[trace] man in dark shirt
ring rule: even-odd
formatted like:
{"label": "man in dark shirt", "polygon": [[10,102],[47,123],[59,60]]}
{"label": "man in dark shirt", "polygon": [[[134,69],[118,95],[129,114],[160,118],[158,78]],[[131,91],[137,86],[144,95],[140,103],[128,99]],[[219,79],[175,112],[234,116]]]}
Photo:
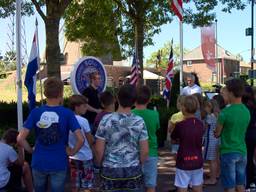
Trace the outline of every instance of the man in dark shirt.
{"label": "man in dark shirt", "polygon": [[101,111],[100,107],[101,107],[99,99],[99,95],[98,90],[97,90],[100,84],[100,75],[96,72],[94,72],[89,75],[90,81],[90,85],[84,90],[83,95],[87,97],[88,99],[88,110],[85,115],[84,117],[88,120],[91,127],[91,131],[93,129],[93,125],[96,115]]}

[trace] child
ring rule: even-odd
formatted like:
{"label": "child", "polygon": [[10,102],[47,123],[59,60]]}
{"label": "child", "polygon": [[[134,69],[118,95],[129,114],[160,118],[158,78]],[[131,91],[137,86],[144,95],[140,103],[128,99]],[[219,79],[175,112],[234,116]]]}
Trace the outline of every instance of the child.
{"label": "child", "polygon": [[[21,191],[22,187],[21,181],[23,178],[23,181],[25,185],[28,192],[32,192],[33,190],[33,185],[31,173],[28,163],[24,162],[24,155],[23,148],[17,145],[16,139],[18,134],[18,131],[12,128],[10,128],[4,132],[2,139],[0,142],[0,149],[1,153],[0,158],[0,177],[1,175],[0,184],[0,190],[3,189],[9,191]],[[15,147],[16,146],[18,151],[18,155],[16,152],[13,147]]]}
{"label": "child", "polygon": [[[176,124],[179,122],[183,121],[184,119],[184,117],[182,113],[181,108],[182,102],[184,98],[185,97],[180,95],[177,100],[177,109],[180,111],[172,115],[170,121],[169,119],[168,128],[168,132],[171,134],[172,133],[174,129]],[[176,154],[178,150],[179,146],[177,143],[178,142],[172,141],[172,145],[171,150],[172,148],[171,152],[174,154]]]}
{"label": "child", "polygon": [[204,182],[204,184],[209,185],[213,185],[217,183],[217,151],[219,143],[219,139],[215,138],[214,133],[214,131],[216,127],[218,111],[217,109],[217,105],[216,101],[212,100],[208,101],[205,101],[204,105],[204,109],[206,112],[207,113],[205,121],[206,130],[205,145],[204,159],[208,161],[210,161],[210,178]]}
{"label": "child", "polygon": [[[81,133],[80,127],[72,111],[59,105],[63,100],[63,83],[59,78],[51,77],[44,82],[44,94],[46,97],[46,105],[33,109],[20,132],[17,138],[17,143],[32,155],[32,170],[35,192],[43,192],[47,191],[47,181],[49,181],[52,192],[63,192],[64,190],[68,160],[67,155],[72,156],[76,154],[82,146],[84,141],[83,135]],[[73,148],[67,147],[69,130],[73,131],[76,137],[76,143]],[[34,129],[36,137],[35,146],[32,148],[29,144],[26,139],[32,129]]]}
{"label": "child", "polygon": [[93,134],[95,134],[99,125],[99,124],[101,120],[105,115],[110,113],[113,112],[114,112],[115,108],[115,99],[111,92],[107,91],[105,91],[101,93],[99,97],[101,105],[103,108],[103,110],[99,113],[97,115],[94,122],[94,130]]}
{"label": "child", "polygon": [[222,110],[218,116],[217,127],[215,131],[215,137],[221,137],[220,151],[221,159],[221,178],[223,187],[225,191],[236,191],[240,192],[244,191],[245,179],[245,173],[247,160],[246,156],[247,150],[245,142],[245,134],[250,121],[250,113],[246,106],[242,104],[241,100],[244,90],[244,82],[240,79],[231,79],[226,82],[226,88],[227,98],[230,105]]}
{"label": "child", "polygon": [[135,105],[135,109],[131,110],[134,114],[139,116],[142,117],[145,122],[146,125],[149,138],[148,140],[149,144],[149,156],[148,158],[143,165],[144,181],[145,186],[147,192],[155,192],[155,188],[157,184],[157,171],[158,153],[157,149],[158,149],[156,132],[160,127],[159,116],[158,112],[153,110],[147,109],[147,104],[150,102],[151,92],[148,86],[142,86],[137,89],[137,97]]}
{"label": "child", "polygon": [[144,120],[130,111],[136,100],[136,93],[133,86],[128,83],[120,88],[118,95],[118,100],[119,106],[117,112],[112,113],[104,116],[99,125],[96,135],[96,157],[98,164],[102,164],[101,176],[102,180],[101,191],[138,191],[142,189],[142,177],[141,166],[148,157],[148,135]]}
{"label": "child", "polygon": [[203,176],[203,168],[202,145],[202,138],[204,133],[204,129],[203,124],[200,120],[195,117],[195,114],[198,108],[198,102],[194,96],[185,96],[182,106],[182,112],[184,116],[184,120],[176,124],[174,131],[172,133],[171,138],[179,141],[179,147],[177,155],[176,165],[175,186],[178,187],[178,191],[187,191],[188,184],[191,184],[194,192],[202,192]]}
{"label": "child", "polygon": [[[81,116],[86,113],[88,101],[87,98],[81,95],[74,95],[69,98],[69,106],[72,111],[74,111],[76,118],[78,122],[81,127],[81,131],[85,139],[84,144],[80,150],[78,151],[76,155],[72,156],[69,157],[70,161],[70,168],[71,184],[72,192],[78,192],[80,188],[81,189],[91,189],[93,185],[93,165],[92,160],[93,156],[92,152],[93,142],[93,137],[90,132],[90,126],[87,120],[87,119]],[[69,137],[69,146],[74,148],[76,139],[74,134],[70,130]]]}

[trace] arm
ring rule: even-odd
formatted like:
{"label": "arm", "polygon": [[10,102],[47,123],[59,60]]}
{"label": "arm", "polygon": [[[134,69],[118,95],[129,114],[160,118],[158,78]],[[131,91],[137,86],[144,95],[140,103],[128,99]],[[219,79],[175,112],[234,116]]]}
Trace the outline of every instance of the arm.
{"label": "arm", "polygon": [[66,150],[68,156],[72,156],[76,154],[80,149],[83,145],[84,141],[84,138],[82,134],[80,129],[76,129],[74,132],[74,134],[76,138],[76,143],[74,147],[74,148],[67,147]]}
{"label": "arm", "polygon": [[223,125],[219,124],[218,124],[214,132],[214,136],[217,138],[220,137],[223,127]]}
{"label": "arm", "polygon": [[87,105],[87,110],[91,112],[99,113],[103,110],[100,109],[97,109],[93,107],[88,104]]}
{"label": "arm", "polygon": [[22,166],[24,163],[24,149],[20,146],[16,147],[18,148],[18,157],[16,161],[14,163]]}
{"label": "arm", "polygon": [[32,148],[29,144],[26,139],[29,134],[29,129],[25,128],[23,128],[19,133],[19,135],[17,137],[17,142],[18,146],[23,147],[27,152],[31,154],[33,153],[33,149]]}
{"label": "arm", "polygon": [[96,161],[98,165],[101,165],[102,162],[105,149],[105,140],[97,138],[95,146],[95,149]]}
{"label": "arm", "polygon": [[149,149],[148,144],[148,140],[143,140],[139,142],[140,146],[140,160],[142,164],[145,162],[146,159],[147,161]]}

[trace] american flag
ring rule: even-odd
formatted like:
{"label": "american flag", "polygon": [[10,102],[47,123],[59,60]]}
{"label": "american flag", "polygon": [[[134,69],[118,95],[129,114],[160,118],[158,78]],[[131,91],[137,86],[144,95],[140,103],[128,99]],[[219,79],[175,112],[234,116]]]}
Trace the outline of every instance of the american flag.
{"label": "american flag", "polygon": [[138,61],[136,53],[134,53],[132,65],[131,69],[131,73],[130,84],[132,85],[136,85],[137,82],[139,78],[141,73],[140,71],[139,60]]}
{"label": "american flag", "polygon": [[173,60],[173,49],[171,45],[171,49],[168,63],[168,67],[166,72],[165,87],[163,93],[164,98],[167,99],[169,98],[170,94],[170,92],[172,84],[172,79],[174,75],[173,70],[174,63]]}
{"label": "american flag", "polygon": [[183,2],[182,0],[171,0],[171,4],[169,0],[169,4],[172,11],[173,9],[173,13],[174,12],[177,17],[178,15],[179,20],[182,21],[183,19],[183,10],[182,6]]}

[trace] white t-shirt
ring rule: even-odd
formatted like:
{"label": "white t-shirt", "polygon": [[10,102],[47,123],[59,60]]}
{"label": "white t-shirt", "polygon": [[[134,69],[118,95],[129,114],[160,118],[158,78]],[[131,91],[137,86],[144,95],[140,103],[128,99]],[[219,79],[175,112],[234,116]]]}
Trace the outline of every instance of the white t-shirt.
{"label": "white t-shirt", "polygon": [[9,163],[12,163],[16,161],[18,157],[16,152],[11,146],[4,143],[0,141],[0,188],[3,188],[8,182],[10,177],[10,173],[7,167],[8,167]]}
{"label": "white t-shirt", "polygon": [[[93,158],[91,149],[90,148],[89,144],[86,138],[85,133],[89,133],[90,131],[90,127],[87,119],[78,115],[76,115],[76,117],[81,128],[81,131],[85,139],[84,144],[80,150],[73,156],[70,156],[69,158],[83,161],[90,160]],[[74,147],[76,142],[76,138],[73,132],[70,131],[69,136],[69,146],[73,148]]]}
{"label": "white t-shirt", "polygon": [[194,84],[192,87],[188,86],[184,87],[182,90],[181,95],[187,96],[188,95],[192,95],[196,93],[197,93],[201,94],[202,92],[201,86],[200,88],[198,85]]}

